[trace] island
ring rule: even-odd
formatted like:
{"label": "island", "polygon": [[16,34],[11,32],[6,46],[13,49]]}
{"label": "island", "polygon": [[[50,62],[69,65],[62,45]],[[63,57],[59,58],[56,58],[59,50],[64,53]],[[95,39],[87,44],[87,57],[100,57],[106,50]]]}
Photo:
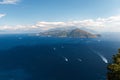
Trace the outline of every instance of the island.
{"label": "island", "polygon": [[58,30],[60,29],[56,30],[51,30],[43,32],[38,33],[36,34],[37,36],[48,37],[57,37],[61,38],[65,37],[70,38],[96,38],[101,36],[98,34],[94,34],[90,32],[83,30],[82,30],[78,28],[70,30]]}

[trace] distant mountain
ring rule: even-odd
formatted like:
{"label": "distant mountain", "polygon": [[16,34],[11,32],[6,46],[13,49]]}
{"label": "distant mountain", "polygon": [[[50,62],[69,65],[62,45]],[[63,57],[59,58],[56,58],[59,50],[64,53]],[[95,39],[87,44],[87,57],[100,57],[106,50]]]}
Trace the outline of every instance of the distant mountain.
{"label": "distant mountain", "polygon": [[35,35],[41,36],[52,37],[62,37],[75,38],[95,38],[99,36],[100,35],[93,34],[84,30],[82,30],[78,28],[70,30],[58,30],[60,29],[45,31],[47,32],[42,32]]}

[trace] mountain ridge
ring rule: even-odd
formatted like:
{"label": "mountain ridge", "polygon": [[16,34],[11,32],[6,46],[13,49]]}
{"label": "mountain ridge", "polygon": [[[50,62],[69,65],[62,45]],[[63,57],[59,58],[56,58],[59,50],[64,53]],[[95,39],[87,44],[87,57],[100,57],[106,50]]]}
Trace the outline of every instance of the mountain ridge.
{"label": "mountain ridge", "polygon": [[76,29],[68,30],[58,30],[60,29],[54,30],[50,30],[45,32],[41,32],[37,34],[38,36],[49,37],[62,37],[75,38],[96,38],[100,35],[94,34],[92,33],[78,28],[74,28]]}

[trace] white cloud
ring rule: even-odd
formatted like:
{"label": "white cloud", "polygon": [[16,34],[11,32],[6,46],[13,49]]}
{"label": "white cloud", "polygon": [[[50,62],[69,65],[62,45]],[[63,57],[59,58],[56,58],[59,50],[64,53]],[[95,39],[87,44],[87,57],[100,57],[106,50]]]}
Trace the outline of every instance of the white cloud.
{"label": "white cloud", "polygon": [[120,17],[119,15],[117,16],[113,16],[106,18],[91,19],[76,21],[60,22],[39,22],[34,25],[26,25],[28,26],[23,25],[9,26],[2,26],[0,27],[0,31],[20,32],[30,32],[28,31],[32,32],[36,32],[45,31],[50,29],[59,28],[69,28],[73,27],[84,28],[92,30],[98,32],[120,32]]}
{"label": "white cloud", "polygon": [[7,15],[5,14],[0,14],[0,18],[2,18],[3,17]]}
{"label": "white cloud", "polygon": [[15,4],[20,1],[18,0],[2,0],[0,3],[1,4]]}
{"label": "white cloud", "polygon": [[70,27],[84,28],[95,30],[97,30],[104,27],[104,24],[101,22],[95,21],[91,19],[87,19],[89,20],[75,21],[61,22],[39,22],[35,25],[36,27],[41,29],[42,30],[47,30],[57,28],[70,28],[68,27],[72,28]]}

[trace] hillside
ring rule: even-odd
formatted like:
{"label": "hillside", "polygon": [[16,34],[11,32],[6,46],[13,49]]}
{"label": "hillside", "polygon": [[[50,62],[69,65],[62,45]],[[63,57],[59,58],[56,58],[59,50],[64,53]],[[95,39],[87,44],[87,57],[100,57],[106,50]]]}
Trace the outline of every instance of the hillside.
{"label": "hillside", "polygon": [[108,72],[107,77],[108,79],[106,80],[120,80],[120,49],[119,49],[117,54],[113,56],[113,63],[112,63],[108,65]]}

